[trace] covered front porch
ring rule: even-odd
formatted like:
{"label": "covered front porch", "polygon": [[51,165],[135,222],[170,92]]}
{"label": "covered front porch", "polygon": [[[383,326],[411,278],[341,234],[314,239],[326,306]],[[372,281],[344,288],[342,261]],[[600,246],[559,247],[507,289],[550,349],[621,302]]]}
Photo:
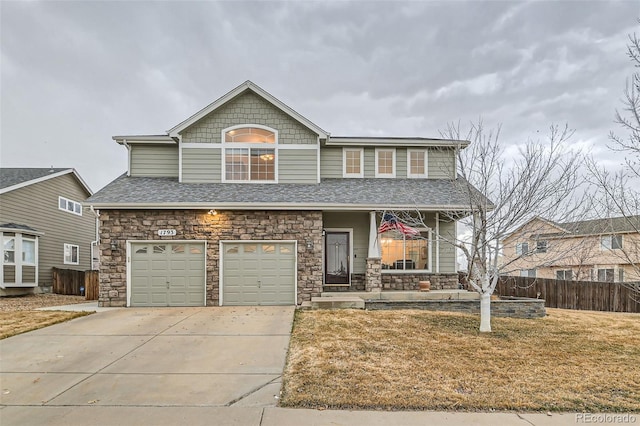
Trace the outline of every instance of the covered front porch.
{"label": "covered front porch", "polygon": [[459,289],[455,249],[452,243],[456,237],[456,223],[437,210],[420,212],[422,216],[421,226],[415,228],[418,233],[414,235],[406,235],[396,229],[388,229],[379,234],[382,215],[381,211],[324,211],[323,216],[323,292],[351,292],[414,291],[419,290],[419,281],[430,281],[432,290],[455,290]]}

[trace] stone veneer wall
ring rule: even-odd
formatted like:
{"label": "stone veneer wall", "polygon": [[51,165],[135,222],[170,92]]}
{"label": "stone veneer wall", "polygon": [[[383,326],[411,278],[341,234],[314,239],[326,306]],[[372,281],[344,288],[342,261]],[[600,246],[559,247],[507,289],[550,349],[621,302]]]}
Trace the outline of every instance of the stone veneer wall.
{"label": "stone veneer wall", "polygon": [[[298,304],[310,300],[312,296],[320,296],[322,289],[322,213],[306,211],[220,211],[214,217],[201,210],[100,210],[100,250],[101,254],[99,306],[126,306],[126,241],[145,240],[169,241],[174,240],[207,240],[207,265],[206,290],[208,306],[217,306],[219,297],[219,240],[298,240]],[[168,228],[177,230],[177,235],[172,237],[158,237],[157,230]],[[119,249],[115,251],[110,250],[112,240],[118,244]]]}
{"label": "stone veneer wall", "polygon": [[458,289],[458,274],[437,274],[421,273],[417,274],[407,273],[401,273],[395,274],[384,271],[382,273],[382,290],[419,290],[419,281],[429,280],[431,283],[431,290],[448,289]]}

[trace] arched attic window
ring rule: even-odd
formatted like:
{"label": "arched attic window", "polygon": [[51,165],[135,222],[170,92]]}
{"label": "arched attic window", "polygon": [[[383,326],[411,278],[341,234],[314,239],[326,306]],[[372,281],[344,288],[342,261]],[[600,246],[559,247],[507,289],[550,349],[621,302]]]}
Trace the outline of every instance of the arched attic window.
{"label": "arched attic window", "polygon": [[276,182],[277,170],[277,131],[264,126],[252,125],[242,125],[223,130],[223,143],[224,147],[223,164],[224,181],[239,182],[253,181]]}

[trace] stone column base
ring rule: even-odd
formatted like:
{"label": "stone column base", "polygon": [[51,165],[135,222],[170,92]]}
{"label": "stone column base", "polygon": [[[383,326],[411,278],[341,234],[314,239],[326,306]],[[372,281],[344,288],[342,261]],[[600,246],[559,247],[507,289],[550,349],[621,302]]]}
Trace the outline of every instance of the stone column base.
{"label": "stone column base", "polygon": [[369,292],[380,292],[382,289],[382,282],[381,275],[382,265],[381,258],[367,258],[367,262],[365,278],[365,290]]}

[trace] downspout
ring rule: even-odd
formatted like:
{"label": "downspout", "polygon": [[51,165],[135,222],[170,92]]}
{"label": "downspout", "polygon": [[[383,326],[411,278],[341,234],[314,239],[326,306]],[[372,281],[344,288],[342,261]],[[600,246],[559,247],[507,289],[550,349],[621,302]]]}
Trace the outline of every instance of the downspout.
{"label": "downspout", "polygon": [[[94,209],[93,205],[90,205],[90,209],[95,216],[96,217],[95,232],[95,239],[91,244],[92,249],[91,258],[91,266],[93,271],[93,264],[94,256],[93,249],[95,246],[96,250],[99,246],[100,239],[99,236],[99,219],[100,215],[99,211]],[[100,258],[98,255],[98,260],[100,260]],[[99,270],[99,265],[98,268]]]}
{"label": "downspout", "polygon": [[[127,177],[131,176],[131,146],[127,143],[126,139],[123,139],[123,145],[127,148],[128,154]],[[93,207],[90,208],[93,210]]]}

